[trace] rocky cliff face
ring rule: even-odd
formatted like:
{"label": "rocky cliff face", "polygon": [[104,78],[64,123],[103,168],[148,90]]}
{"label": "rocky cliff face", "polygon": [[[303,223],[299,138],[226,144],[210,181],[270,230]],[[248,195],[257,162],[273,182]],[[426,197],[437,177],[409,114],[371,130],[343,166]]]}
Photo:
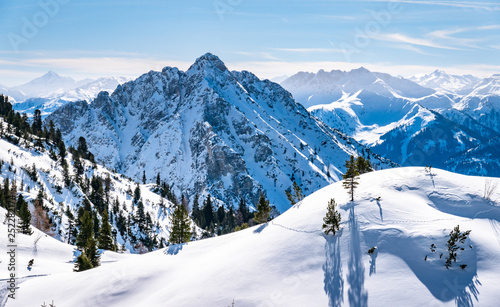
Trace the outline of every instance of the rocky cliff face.
{"label": "rocky cliff face", "polygon": [[284,191],[296,180],[307,194],[341,178],[344,162],[351,155],[365,154],[378,169],[395,165],[373,154],[362,145],[336,130],[328,127],[313,117],[279,85],[266,80],[262,81],[250,72],[230,72],[219,58],[211,54],[206,54],[198,59],[185,73],[169,66],[159,72],[151,71],[132,81],[121,85],[110,95],[106,92],[101,92],[96,99],[89,104],[82,102],[71,103],[53,112],[47,119],[54,121],[70,144],[75,144],[80,136],[84,136],[97,159],[120,172],[137,179],[141,178],[144,170],[149,181],[153,181],[157,173],[175,188],[176,193],[183,192],[191,198],[196,194],[210,194],[221,201],[235,203],[241,196],[254,205],[261,191],[266,193],[271,202],[282,212],[289,207]]}

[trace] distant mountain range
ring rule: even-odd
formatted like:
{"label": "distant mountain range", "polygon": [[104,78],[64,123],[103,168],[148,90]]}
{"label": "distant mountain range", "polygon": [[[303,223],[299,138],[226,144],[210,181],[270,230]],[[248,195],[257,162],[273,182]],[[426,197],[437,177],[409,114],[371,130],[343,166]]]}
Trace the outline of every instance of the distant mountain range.
{"label": "distant mountain range", "polygon": [[420,75],[413,76],[408,78],[410,80],[424,87],[431,88],[439,92],[447,94],[453,94],[458,95],[469,94],[474,88],[482,79],[469,75],[460,76],[456,75],[450,75],[443,71],[437,70],[430,74]]}
{"label": "distant mountain range", "polygon": [[107,77],[96,79],[86,79],[77,81],[69,77],[64,77],[50,70],[44,75],[25,84],[8,88],[0,85],[0,93],[7,95],[15,102],[14,107],[16,111],[32,114],[35,109],[40,109],[44,115],[48,115],[54,110],[70,101],[84,100],[89,101],[95,98],[100,91],[108,91],[112,92],[117,86],[129,80],[128,78],[122,77]]}
{"label": "distant mountain range", "polygon": [[291,92],[297,101],[307,106],[311,113],[331,127],[336,128],[368,146],[376,153],[402,165],[432,165],[467,174],[480,175],[500,176],[500,150],[496,146],[500,132],[500,75],[494,75],[489,78],[481,79],[470,76],[456,76],[437,71],[427,75],[412,77],[408,79],[394,77],[360,68],[348,72],[336,71],[326,72],[322,70],[317,73],[299,73],[281,82],[284,88]]}

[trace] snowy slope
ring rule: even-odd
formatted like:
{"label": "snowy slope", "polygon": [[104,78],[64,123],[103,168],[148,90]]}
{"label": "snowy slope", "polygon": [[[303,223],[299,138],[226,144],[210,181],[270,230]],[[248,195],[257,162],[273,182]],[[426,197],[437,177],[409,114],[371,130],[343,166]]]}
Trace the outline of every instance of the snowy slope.
{"label": "snowy slope", "polygon": [[[69,175],[72,179],[71,185],[66,185],[64,181],[63,169],[59,161],[52,159],[48,149],[42,151],[34,148],[33,143],[22,141],[18,146],[4,139],[0,139],[0,161],[3,161],[3,165],[0,169],[0,180],[2,184],[8,179],[11,185],[15,179],[18,193],[21,193],[29,204],[30,212],[34,210],[33,202],[41,188],[46,195],[42,205],[47,208],[47,214],[52,223],[52,227],[47,232],[56,239],[67,242],[69,237],[67,207],[76,218],[78,210],[87,194],[91,191],[90,187],[84,191],[83,185],[77,185],[74,178],[76,170],[72,161],[72,156],[69,152],[66,160],[69,166]],[[105,179],[109,174],[111,187],[109,194],[110,205],[107,209],[115,218],[111,223],[116,228],[118,217],[131,218],[137,213],[137,207],[133,202],[133,192],[136,186],[135,182],[100,165],[93,166],[89,161],[84,161],[86,178],[91,178],[95,175]],[[151,191],[154,185],[140,185],[141,196],[143,201],[145,214],[150,216],[153,226],[151,232],[157,236],[158,242],[162,241],[167,242],[170,232],[170,214],[174,205]],[[137,252],[134,248],[130,233],[122,233],[118,230],[117,241],[120,245],[125,244],[125,248],[130,251]],[[133,221],[130,225],[130,232],[139,239],[143,238],[143,233],[138,231]],[[36,170],[37,180],[33,181],[27,172],[34,166]],[[118,210],[113,209],[113,205],[115,198],[119,203]],[[0,118],[0,124],[5,124]],[[161,202],[165,206],[160,206]]]}
{"label": "snowy slope", "polygon": [[490,77],[482,80],[476,84],[471,94],[472,95],[480,96],[483,95],[500,95],[500,74],[495,74]]}
{"label": "snowy slope", "polygon": [[[82,273],[62,272],[59,265],[71,258],[68,251],[59,264],[53,264],[53,274],[28,279],[19,285],[17,300],[8,302],[7,306],[35,306],[52,301],[58,306],[230,306],[234,299],[234,306],[404,306],[495,306],[498,302],[498,285],[500,281],[500,203],[482,198],[486,178],[470,177],[434,169],[430,175],[421,168],[401,168],[362,174],[354,203],[349,201],[341,183],[335,183],[311,195],[272,222],[220,237],[170,247],[160,251],[104,264],[100,267]],[[439,253],[444,252],[448,233],[458,224],[462,230],[473,230],[463,249],[458,251],[458,261],[447,270]],[[328,202],[332,197],[336,199],[342,219],[341,230],[334,236],[325,236],[320,229]],[[373,255],[368,255],[367,250],[374,246],[378,247]],[[491,199],[500,200],[498,189]],[[430,249],[432,243],[438,248],[434,254]],[[459,264],[468,264],[464,270],[460,269]]]}
{"label": "snowy slope", "polygon": [[[69,273],[73,272],[74,262],[76,258],[80,253],[75,246],[68,245],[53,238],[33,227],[32,226],[33,233],[31,236],[20,234],[16,234],[16,257],[17,266],[15,274],[17,278],[16,283],[19,285],[28,280],[59,273]],[[0,306],[4,306],[7,301],[7,283],[3,280],[11,271],[7,271],[8,256],[2,248],[2,252],[0,256],[0,273],[2,277],[2,284],[0,286]],[[123,259],[129,259],[137,255],[131,254],[121,254],[109,251],[104,251],[101,257],[101,263],[104,264]],[[8,229],[6,224],[0,222],[0,233],[6,234]],[[0,237],[0,243],[2,247],[7,246],[7,236]],[[28,263],[31,259],[34,259],[34,264],[30,270],[27,269]],[[7,211],[3,208],[0,208],[0,216],[4,217]],[[43,300],[35,306],[42,305]],[[51,302],[46,301],[47,305]]]}
{"label": "snowy slope", "polygon": [[370,156],[373,164],[379,168],[391,167],[391,163],[371,153],[361,144],[315,119],[280,86],[267,80],[262,81],[250,72],[230,72],[219,58],[211,54],[204,54],[185,72],[167,66],[160,72],[151,71],[118,87],[112,95],[102,91],[90,105],[85,102],[70,103],[52,113],[45,121],[52,120],[61,130],[68,144],[74,144],[80,136],[85,136],[91,150],[99,160],[132,178],[140,179],[144,170],[149,181],[153,180],[158,172],[174,187],[177,195],[184,193],[192,200],[195,194],[203,195],[210,194],[225,203],[237,203],[242,196],[251,205],[256,203],[261,191],[265,191],[270,201],[282,212],[289,208],[284,191],[292,186],[292,181],[296,180],[306,195],[340,178],[345,162],[351,154]]}

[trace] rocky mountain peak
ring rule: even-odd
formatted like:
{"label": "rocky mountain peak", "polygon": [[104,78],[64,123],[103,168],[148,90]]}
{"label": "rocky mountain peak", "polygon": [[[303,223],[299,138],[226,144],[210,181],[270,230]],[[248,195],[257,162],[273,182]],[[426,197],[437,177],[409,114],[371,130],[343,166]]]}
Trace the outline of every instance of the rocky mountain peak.
{"label": "rocky mountain peak", "polygon": [[220,72],[224,72],[228,71],[228,70],[224,63],[217,56],[212,54],[213,53],[207,53],[196,59],[194,63],[187,71],[188,75],[191,72],[203,71],[216,69]]}

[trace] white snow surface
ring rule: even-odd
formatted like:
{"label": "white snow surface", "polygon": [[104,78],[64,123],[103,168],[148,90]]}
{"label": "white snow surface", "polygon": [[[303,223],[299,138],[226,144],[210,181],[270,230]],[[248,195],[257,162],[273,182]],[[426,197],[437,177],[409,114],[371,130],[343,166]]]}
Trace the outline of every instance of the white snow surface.
{"label": "white snow surface", "polygon": [[[70,263],[74,258],[72,248],[48,238],[40,240],[38,256],[32,256],[32,239],[25,236],[19,236],[19,274],[26,277],[18,280],[17,298],[7,302],[6,306],[36,306],[53,301],[58,306],[231,306],[234,299],[234,306],[453,306],[494,306],[498,304],[500,275],[500,196],[498,189],[489,201],[482,197],[486,178],[461,175],[435,169],[430,174],[417,166],[372,172],[361,176],[353,203],[339,181],[314,193],[271,222],[231,234],[168,248],[147,254],[124,257],[110,253],[100,267],[79,273],[72,272]],[[447,235],[458,224],[462,231],[471,230],[470,236],[458,253],[457,261],[449,270],[444,267]],[[341,228],[335,236],[323,234],[321,228],[328,201],[335,197],[342,219]],[[26,261],[34,257],[36,263],[31,273],[26,272]],[[6,254],[2,253],[1,275],[6,276]],[[430,252],[431,243],[436,245],[436,253]],[[366,253],[372,247],[377,247],[373,255]],[[0,243],[4,247],[6,238],[1,236]],[[7,226],[0,224],[3,234]],[[468,264],[464,270],[460,264]]]}

